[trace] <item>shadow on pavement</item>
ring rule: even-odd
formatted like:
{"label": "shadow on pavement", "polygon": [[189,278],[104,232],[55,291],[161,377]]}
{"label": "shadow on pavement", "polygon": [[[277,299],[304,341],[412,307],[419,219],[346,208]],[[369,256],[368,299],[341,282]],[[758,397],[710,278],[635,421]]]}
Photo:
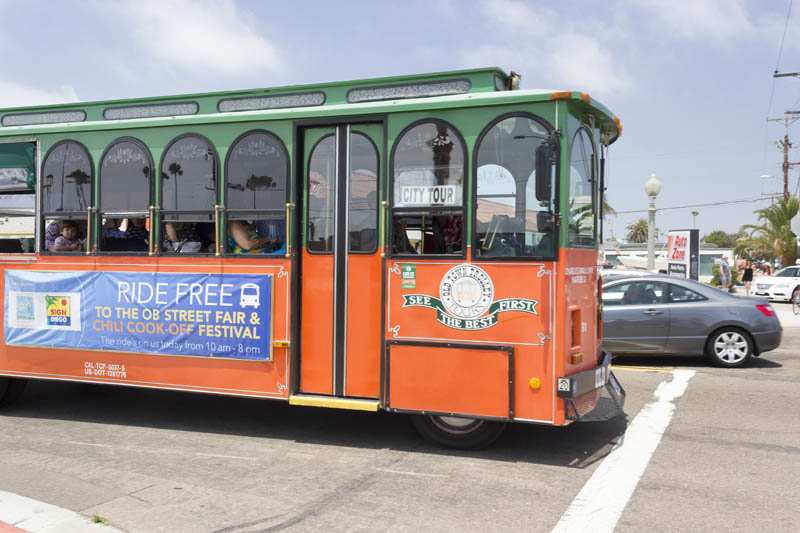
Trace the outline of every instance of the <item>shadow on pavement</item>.
{"label": "shadow on pavement", "polygon": [[61,420],[169,430],[220,434],[283,440],[323,445],[419,452],[493,460],[522,462],[583,469],[609,454],[627,429],[627,419],[621,416],[605,422],[576,423],[563,428],[523,424],[510,424],[497,442],[487,450],[462,451],[439,448],[424,442],[413,429],[407,416],[387,413],[365,413],[327,409],[292,407],[282,401],[274,401],[78,383],[37,381],[31,380],[18,403],[2,411],[2,416],[23,418]]}
{"label": "shadow on pavement", "polygon": [[615,355],[613,359],[613,365],[621,367],[630,366],[643,366],[655,368],[665,367],[672,368],[704,368],[717,369],[723,371],[737,371],[746,370],[749,368],[779,368],[784,366],[780,363],[769,359],[768,353],[763,356],[757,357],[753,357],[748,365],[740,368],[728,369],[718,367],[712,364],[704,356],[637,356]]}

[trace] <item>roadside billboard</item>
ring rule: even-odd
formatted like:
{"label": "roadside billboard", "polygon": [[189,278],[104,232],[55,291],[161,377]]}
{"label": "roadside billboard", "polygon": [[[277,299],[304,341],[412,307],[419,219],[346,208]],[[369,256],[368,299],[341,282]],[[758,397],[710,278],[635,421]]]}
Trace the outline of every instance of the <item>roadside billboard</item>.
{"label": "roadside billboard", "polygon": [[695,229],[687,230],[672,230],[667,233],[667,252],[668,274],[672,276],[680,277],[689,279],[698,280],[699,270],[699,230]]}

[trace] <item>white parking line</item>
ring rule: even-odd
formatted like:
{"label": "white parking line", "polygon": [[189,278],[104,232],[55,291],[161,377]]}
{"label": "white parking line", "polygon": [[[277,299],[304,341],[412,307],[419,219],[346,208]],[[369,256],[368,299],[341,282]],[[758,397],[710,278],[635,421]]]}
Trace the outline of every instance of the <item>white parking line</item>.
{"label": "white parking line", "polygon": [[613,531],[672,418],[676,407],[673,402],[684,394],[690,380],[695,374],[694,370],[675,370],[671,381],[662,381],[654,391],[654,400],[645,405],[626,430],[622,444],[611,452],[595,471],[553,529],[554,533],[571,532],[584,532],[600,533]]}
{"label": "white parking line", "polygon": [[376,471],[401,475],[415,476],[419,477],[438,478],[444,478],[449,476],[439,474],[423,473],[419,472],[395,470],[386,468],[375,468]]}

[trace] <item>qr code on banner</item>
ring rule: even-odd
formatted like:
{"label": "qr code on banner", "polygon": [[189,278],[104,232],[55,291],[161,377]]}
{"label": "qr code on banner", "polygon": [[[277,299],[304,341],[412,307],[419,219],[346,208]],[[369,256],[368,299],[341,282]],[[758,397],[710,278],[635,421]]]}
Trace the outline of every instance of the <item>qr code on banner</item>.
{"label": "qr code on banner", "polygon": [[28,295],[17,295],[16,302],[16,320],[21,321],[30,321],[34,320],[34,300],[32,296]]}

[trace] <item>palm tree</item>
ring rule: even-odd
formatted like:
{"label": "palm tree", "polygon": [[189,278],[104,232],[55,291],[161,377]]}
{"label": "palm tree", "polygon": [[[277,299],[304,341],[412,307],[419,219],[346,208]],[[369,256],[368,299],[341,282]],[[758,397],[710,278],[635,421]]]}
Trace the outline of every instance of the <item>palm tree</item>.
{"label": "palm tree", "polygon": [[179,204],[178,201],[178,183],[177,177],[183,175],[183,171],[181,165],[176,162],[172,162],[168,167],[168,172],[172,175],[174,180],[175,202],[176,210]]}
{"label": "palm tree", "polygon": [[796,197],[780,198],[780,199],[769,207],[759,209],[754,212],[759,218],[760,224],[748,224],[741,227],[748,235],[737,241],[737,250],[748,251],[752,254],[768,258],[779,258],[783,265],[794,265],[797,258],[797,245],[796,236],[791,229],[791,220],[800,212],[800,200]]}
{"label": "palm tree", "polygon": [[76,195],[82,210],[89,206],[86,200],[83,188],[84,185],[89,184],[91,180],[91,176],[81,169],[79,168],[65,176],[65,182],[67,177],[76,184]]}
{"label": "palm tree", "polygon": [[246,181],[246,189],[253,191],[253,208],[256,209],[256,197],[257,191],[271,188],[275,188],[277,184],[272,176],[265,175],[261,176],[256,176],[255,174],[251,174],[250,178]]}
{"label": "palm tree", "polygon": [[628,232],[626,238],[630,243],[643,243],[647,242],[648,236],[648,221],[642,217],[626,227]]}

